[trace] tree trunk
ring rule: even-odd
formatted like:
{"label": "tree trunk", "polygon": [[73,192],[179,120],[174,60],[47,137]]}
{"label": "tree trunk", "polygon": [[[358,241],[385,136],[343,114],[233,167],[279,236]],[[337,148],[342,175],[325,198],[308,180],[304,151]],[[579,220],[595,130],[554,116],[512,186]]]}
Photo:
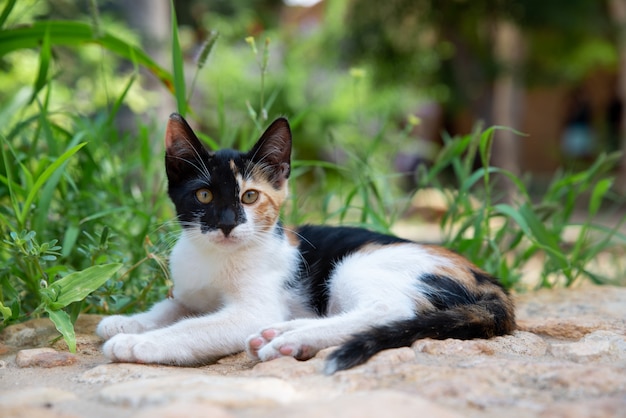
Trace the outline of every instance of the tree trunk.
{"label": "tree trunk", "polygon": [[617,47],[620,59],[620,63],[618,77],[618,90],[617,95],[622,104],[622,111],[620,129],[620,148],[622,153],[616,187],[623,193],[626,193],[626,0],[609,0],[609,11],[612,19],[618,29]]}
{"label": "tree trunk", "polygon": [[[170,40],[171,36],[170,30],[171,26],[170,19],[170,2],[166,0],[136,0],[132,1],[119,1],[119,5],[124,12],[128,25],[140,35],[142,45],[146,53],[159,64],[165,68],[171,68]],[[158,80],[146,73],[144,87],[162,92],[155,110],[155,116],[158,122],[164,126],[169,116],[176,108],[172,96]],[[130,123],[134,124],[134,115],[131,115]]]}
{"label": "tree trunk", "polygon": [[[503,20],[495,22],[494,34],[494,55],[499,67],[499,75],[494,82],[492,115],[494,125],[521,130],[523,103],[523,92],[521,76],[525,55],[525,43],[521,32],[518,26],[511,22]],[[520,136],[509,130],[498,130],[494,136],[492,159],[495,166],[505,169],[516,175],[521,175],[520,158]],[[507,181],[504,185],[507,196],[511,198],[514,193],[513,184]]]}

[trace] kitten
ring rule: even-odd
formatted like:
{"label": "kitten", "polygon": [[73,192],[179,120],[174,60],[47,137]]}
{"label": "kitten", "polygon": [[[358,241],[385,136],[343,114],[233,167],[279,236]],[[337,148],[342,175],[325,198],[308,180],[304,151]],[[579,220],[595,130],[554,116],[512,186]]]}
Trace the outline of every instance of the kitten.
{"label": "kitten", "polygon": [[458,255],[439,247],[419,244],[406,240],[351,227],[302,226],[293,231],[282,226],[279,220],[280,209],[287,196],[292,137],[287,120],[282,118],[273,122],[250,151],[243,153],[228,149],[215,152],[206,150],[183,118],[173,113],[167,126],[165,163],[168,180],[168,191],[183,229],[181,237],[171,252],[171,270],[174,283],[173,296],[157,304],[147,312],[129,316],[113,316],[102,319],[96,333],[107,340],[102,349],[112,361],[185,365],[204,364],[245,349],[254,358],[264,361],[283,356],[308,359],[325,347],[340,345],[326,360],[325,372],[329,374],[361,364],[381,350],[410,345],[419,338],[487,338],[512,332],[515,327],[513,303],[505,289],[493,278]]}

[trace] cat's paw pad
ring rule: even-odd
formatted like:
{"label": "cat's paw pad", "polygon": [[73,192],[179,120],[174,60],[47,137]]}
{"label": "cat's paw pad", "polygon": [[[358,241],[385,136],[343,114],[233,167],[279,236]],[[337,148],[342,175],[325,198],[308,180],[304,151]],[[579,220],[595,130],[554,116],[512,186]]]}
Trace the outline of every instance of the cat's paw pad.
{"label": "cat's paw pad", "polygon": [[260,332],[249,337],[246,343],[247,352],[251,357],[256,359],[260,359],[259,354],[258,356],[259,351],[280,334],[280,330],[269,328]]}
{"label": "cat's paw pad", "polygon": [[299,360],[305,360],[314,356],[317,351],[310,346],[294,340],[287,335],[282,335],[280,331],[271,328],[263,331],[259,334],[253,336],[248,339],[247,346],[248,353],[254,358],[263,361],[267,361],[282,357],[293,357]]}
{"label": "cat's paw pad", "polygon": [[96,334],[106,340],[118,334],[138,334],[144,332],[146,329],[145,325],[131,317],[119,315],[114,315],[103,319],[98,325],[96,329]]}

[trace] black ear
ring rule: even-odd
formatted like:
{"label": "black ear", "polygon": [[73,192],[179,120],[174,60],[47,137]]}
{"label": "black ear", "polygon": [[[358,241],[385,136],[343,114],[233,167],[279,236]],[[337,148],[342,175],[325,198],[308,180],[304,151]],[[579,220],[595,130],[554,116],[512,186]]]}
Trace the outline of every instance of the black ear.
{"label": "black ear", "polygon": [[290,160],[292,144],[292,137],[288,121],[284,118],[278,118],[269,126],[248,154],[248,158],[255,164],[259,164],[269,169],[270,179],[275,187],[279,188],[289,178],[290,172]]}
{"label": "black ear", "polygon": [[169,179],[175,181],[181,178],[184,172],[192,167],[198,167],[209,154],[186,121],[179,113],[172,113],[169,118],[165,134],[166,156],[165,154],[166,171]]}

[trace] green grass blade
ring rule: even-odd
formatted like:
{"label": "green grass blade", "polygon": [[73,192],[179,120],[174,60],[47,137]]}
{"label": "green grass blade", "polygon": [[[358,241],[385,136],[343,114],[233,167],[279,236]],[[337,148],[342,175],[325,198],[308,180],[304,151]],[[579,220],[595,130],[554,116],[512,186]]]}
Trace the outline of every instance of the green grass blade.
{"label": "green grass blade", "polygon": [[6,4],[1,14],[0,15],[0,30],[3,26],[15,5],[17,1],[18,0],[9,0]]}
{"label": "green grass blade", "polygon": [[26,198],[20,214],[19,215],[19,222],[23,225],[26,219],[29,210],[37,194],[47,181],[58,169],[64,165],[66,161],[70,158],[83,147],[86,145],[86,141],[71,148],[64,153],[55,161],[39,176],[30,189],[29,193]]}
{"label": "green grass blade", "polygon": [[[64,169],[67,165],[69,161],[65,161],[50,177],[46,183],[42,188],[38,202],[35,216],[33,222],[33,229],[37,231],[43,230],[48,217],[50,206],[54,196],[55,191],[62,177],[66,174]],[[77,133],[66,148],[70,149],[78,145],[82,140],[86,134],[85,130]]]}
{"label": "green grass blade", "polygon": [[597,183],[593,189],[590,200],[588,213],[590,217],[593,217],[598,211],[606,194],[611,187],[613,183],[612,179],[607,178],[601,180]]}
{"label": "green grass blade", "polygon": [[[7,157],[7,152],[6,148],[10,148],[10,145],[4,136],[0,136],[2,143],[0,147],[0,152],[2,156],[3,162],[6,172],[6,174],[2,180],[7,186],[12,207],[14,215],[18,219],[20,211],[19,206],[19,201],[17,195],[18,190],[14,190],[20,188],[13,180],[12,166],[11,166],[8,158]],[[19,190],[23,192],[23,188]]]}
{"label": "green grass blade", "polygon": [[133,74],[129,79],[125,87],[122,92],[116,100],[113,106],[108,115],[107,120],[106,126],[113,126],[114,122],[114,119],[123,103],[123,102],[135,81],[136,81],[137,74]]}
{"label": "green grass blade", "polygon": [[44,35],[42,44],[40,52],[40,63],[37,77],[34,84],[31,98],[30,103],[34,101],[39,92],[44,88],[47,83],[47,78],[48,72],[51,56],[51,46],[50,35],[49,30],[46,30]]}
{"label": "green grass blade", "polygon": [[172,42],[172,59],[174,82],[174,91],[177,102],[178,113],[182,115],[183,117],[186,116],[187,110],[186,91],[184,75],[184,65],[183,56],[178,35],[178,30],[177,19],[173,0],[171,2],[171,20]]}

